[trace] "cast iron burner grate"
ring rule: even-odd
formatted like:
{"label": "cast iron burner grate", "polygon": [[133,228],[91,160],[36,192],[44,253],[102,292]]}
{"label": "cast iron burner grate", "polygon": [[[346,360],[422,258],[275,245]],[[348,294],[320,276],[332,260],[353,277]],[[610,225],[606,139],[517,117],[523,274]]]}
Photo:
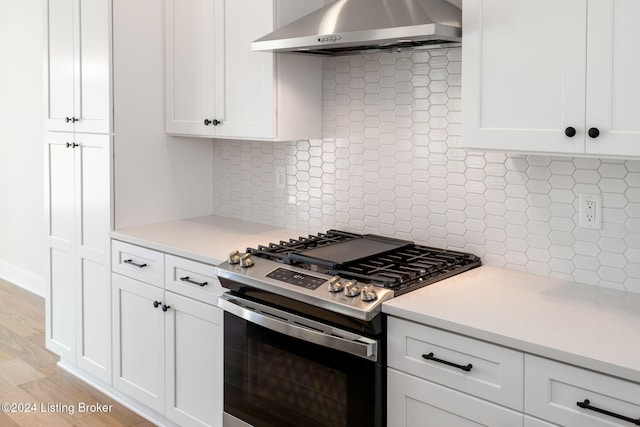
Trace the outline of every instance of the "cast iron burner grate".
{"label": "cast iron burner grate", "polygon": [[409,291],[455,275],[481,265],[480,259],[472,254],[440,249],[425,246],[415,245],[407,248],[402,248],[383,255],[373,257],[346,265],[334,272],[330,273],[388,288],[394,289],[396,296]]}
{"label": "cast iron burner grate", "polygon": [[[472,254],[413,244],[413,242],[368,235],[362,235],[334,230],[324,233],[282,241],[278,244],[272,243],[267,246],[260,245],[257,249],[250,248],[246,250],[252,255],[295,266],[372,284],[378,286],[393,289],[396,296],[433,283],[482,265],[481,260]],[[331,252],[330,245],[353,247],[362,246],[353,244],[361,242],[344,243],[359,239],[368,239],[372,244],[378,242],[389,243],[393,248],[384,252],[342,262],[329,261],[320,258],[314,259],[311,254],[319,252],[324,253]],[[319,251],[313,251],[314,248],[326,248]]]}

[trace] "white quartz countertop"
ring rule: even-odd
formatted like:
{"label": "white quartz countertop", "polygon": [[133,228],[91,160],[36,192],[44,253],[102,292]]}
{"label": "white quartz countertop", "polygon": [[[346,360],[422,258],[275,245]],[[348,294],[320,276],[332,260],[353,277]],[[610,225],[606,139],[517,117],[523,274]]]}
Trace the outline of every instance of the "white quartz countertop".
{"label": "white quartz countertop", "polygon": [[[592,286],[489,266],[483,266],[390,300],[383,304],[383,311],[389,314],[523,351],[635,381],[640,383],[640,295],[603,290]],[[112,238],[207,263],[217,264],[227,259],[228,253],[235,249],[243,251],[247,248],[309,234],[304,232],[216,216],[202,217],[121,229],[111,232]]]}
{"label": "white quartz countertop", "polygon": [[483,266],[396,298],[383,304],[383,311],[392,315],[516,349],[633,381],[640,382],[640,294],[611,291],[567,281],[489,266]]}
{"label": "white quartz countertop", "polygon": [[260,244],[276,243],[283,239],[294,238],[309,235],[304,232],[218,216],[207,216],[139,226],[120,229],[111,232],[111,238],[188,258],[198,261],[215,265],[227,259],[230,252],[236,249],[243,253],[247,247],[255,247]]}

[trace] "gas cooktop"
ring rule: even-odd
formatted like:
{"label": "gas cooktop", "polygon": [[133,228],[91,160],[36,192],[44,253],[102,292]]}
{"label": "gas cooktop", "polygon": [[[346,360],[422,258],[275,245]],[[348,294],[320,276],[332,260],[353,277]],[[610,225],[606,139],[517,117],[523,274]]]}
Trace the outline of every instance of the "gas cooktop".
{"label": "gas cooktop", "polygon": [[364,235],[334,230],[247,249],[245,253],[232,252],[228,260],[217,267],[218,275],[225,286],[233,288],[239,285],[272,293],[358,318],[368,320],[380,312],[382,301],[392,298],[482,265],[481,260],[472,254],[418,245],[413,242],[369,234]]}
{"label": "gas cooktop", "polygon": [[272,243],[267,246],[260,246],[256,249],[247,248],[249,254],[306,269],[391,289],[396,296],[427,285],[478,266],[482,263],[479,258],[472,254],[417,245],[412,242],[374,235],[362,235],[334,230],[305,238],[293,239],[276,244]]}

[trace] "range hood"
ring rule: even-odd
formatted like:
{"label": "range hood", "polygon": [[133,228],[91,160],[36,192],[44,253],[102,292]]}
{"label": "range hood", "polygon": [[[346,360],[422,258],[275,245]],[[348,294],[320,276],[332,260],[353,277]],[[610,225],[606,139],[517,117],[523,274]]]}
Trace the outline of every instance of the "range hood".
{"label": "range hood", "polygon": [[461,42],[462,31],[461,26],[462,22],[460,0],[338,0],[303,17],[251,43],[251,50],[258,51],[291,52],[334,56],[375,51],[431,48]]}

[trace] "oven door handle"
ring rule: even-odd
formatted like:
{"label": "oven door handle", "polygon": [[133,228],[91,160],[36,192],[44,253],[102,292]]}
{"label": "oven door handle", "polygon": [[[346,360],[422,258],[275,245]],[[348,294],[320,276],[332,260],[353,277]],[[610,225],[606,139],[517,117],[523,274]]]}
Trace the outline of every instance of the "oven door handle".
{"label": "oven door handle", "polygon": [[[229,313],[255,324],[276,332],[295,338],[354,355],[375,362],[378,358],[378,341],[349,332],[326,326],[298,316],[252,302],[248,303],[253,309],[245,308],[237,303],[245,305],[245,300],[224,295],[218,298],[218,307]],[[313,327],[317,326],[331,329],[332,333],[324,331]],[[306,327],[303,323],[311,323],[315,325]],[[263,310],[255,310],[256,307],[265,309]]]}

